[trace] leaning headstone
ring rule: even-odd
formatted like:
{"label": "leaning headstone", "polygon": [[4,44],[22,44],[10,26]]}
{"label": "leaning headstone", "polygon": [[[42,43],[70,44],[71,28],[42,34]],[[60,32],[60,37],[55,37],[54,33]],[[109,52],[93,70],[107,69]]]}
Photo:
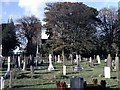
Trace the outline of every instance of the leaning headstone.
{"label": "leaning headstone", "polygon": [[8,67],[7,71],[10,71],[10,57],[8,57]]}
{"label": "leaning headstone", "polygon": [[12,72],[10,72],[10,77],[9,88],[12,88]]}
{"label": "leaning headstone", "polygon": [[110,55],[111,54],[108,54],[107,61],[107,67],[111,67],[110,68],[112,72],[112,59]]}
{"label": "leaning headstone", "polygon": [[84,89],[83,82],[84,81],[82,77],[75,76],[71,76],[73,77],[70,79],[70,90],[83,90]]}
{"label": "leaning headstone", "polygon": [[81,71],[82,69],[80,66],[79,61],[79,57],[80,56],[76,55],[77,62],[77,66],[75,67],[74,71]]}
{"label": "leaning headstone", "polygon": [[111,71],[110,67],[104,67],[104,74],[105,78],[110,78],[110,71]]}
{"label": "leaning headstone", "polygon": [[22,67],[19,65],[21,65],[20,56],[18,56],[18,68]]}
{"label": "leaning headstone", "polygon": [[115,57],[116,67],[117,80],[120,81],[120,62],[119,57]]}
{"label": "leaning headstone", "polygon": [[4,90],[4,79],[5,78],[1,77],[1,90]]}
{"label": "leaning headstone", "polygon": [[50,71],[54,70],[54,68],[52,64],[52,56],[53,55],[49,54],[49,64],[48,71]]}
{"label": "leaning headstone", "polygon": [[67,66],[63,65],[63,75],[66,75],[66,67]]}
{"label": "leaning headstone", "polygon": [[99,64],[101,63],[100,58],[100,56],[98,54],[96,58]]}
{"label": "leaning headstone", "polygon": [[58,59],[57,63],[61,63],[60,56],[61,55],[58,55]]}

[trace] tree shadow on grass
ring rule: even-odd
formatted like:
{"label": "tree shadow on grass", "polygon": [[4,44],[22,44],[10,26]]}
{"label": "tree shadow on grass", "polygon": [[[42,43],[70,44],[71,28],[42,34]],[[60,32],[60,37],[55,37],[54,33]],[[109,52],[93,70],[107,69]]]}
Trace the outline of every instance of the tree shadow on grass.
{"label": "tree shadow on grass", "polygon": [[54,84],[56,83],[43,83],[45,84],[41,84],[29,85],[16,85],[12,87],[15,88],[19,88],[26,87],[30,88],[32,86],[36,86],[43,85],[41,86],[45,85]]}

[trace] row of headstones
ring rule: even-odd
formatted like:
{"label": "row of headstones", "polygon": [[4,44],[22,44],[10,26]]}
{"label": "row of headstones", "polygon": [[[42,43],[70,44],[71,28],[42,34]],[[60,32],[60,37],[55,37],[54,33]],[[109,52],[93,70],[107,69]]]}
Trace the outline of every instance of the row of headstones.
{"label": "row of headstones", "polygon": [[[49,63],[48,70],[50,71],[54,70],[54,68],[52,64],[52,56],[53,55],[49,54]],[[77,64],[74,70],[77,71],[81,71],[83,69],[80,67],[79,60],[79,56],[77,55],[76,54]],[[63,65],[63,73],[67,72],[66,71],[66,67],[67,66]]]}
{"label": "row of headstones", "polygon": [[[104,67],[105,78],[111,78],[111,75],[110,77],[112,70],[112,59],[109,53],[107,60],[107,67]],[[115,67],[116,71],[117,80],[120,81],[120,61],[118,56],[116,56],[115,59],[115,65],[116,69]]]}

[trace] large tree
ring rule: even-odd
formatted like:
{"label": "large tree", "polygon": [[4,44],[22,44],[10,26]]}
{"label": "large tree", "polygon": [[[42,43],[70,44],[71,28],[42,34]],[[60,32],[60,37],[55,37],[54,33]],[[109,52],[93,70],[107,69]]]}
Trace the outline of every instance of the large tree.
{"label": "large tree", "polygon": [[26,39],[24,38],[26,38],[28,42],[27,43],[26,49],[27,51],[28,56],[30,54],[34,54],[35,56],[36,50],[36,44],[41,44],[41,30],[42,26],[40,20],[34,16],[32,15],[33,16],[29,16],[23,17],[17,20],[18,23],[20,23],[16,25],[18,29],[18,36],[24,40]]}
{"label": "large tree", "polygon": [[108,53],[113,53],[111,52],[115,53],[116,52],[117,54],[118,49],[117,51],[118,47],[118,35],[119,37],[118,32],[120,31],[119,29],[120,23],[119,25],[118,10],[115,8],[104,8],[100,10],[99,13],[98,17],[102,22],[98,25],[99,27],[98,26],[99,30],[99,39],[101,43],[99,46],[101,49],[102,47],[102,50],[107,52]]}
{"label": "large tree", "polygon": [[7,55],[11,53],[9,52],[11,52],[17,48],[17,45],[18,47],[20,43],[19,42],[16,36],[16,32],[13,20],[11,18],[10,22],[2,24],[2,48],[3,46],[2,53],[3,55]]}
{"label": "large tree", "polygon": [[59,51],[66,50],[73,51],[77,53],[83,53],[91,51],[94,47],[94,40],[96,36],[96,28],[95,26],[99,19],[95,17],[99,14],[98,13],[97,10],[82,3],[77,3],[65,2],[61,3],[63,2],[59,3],[48,3],[46,8],[44,9],[46,10],[45,15],[46,18],[43,20],[47,23],[44,26],[46,27],[47,31],[46,33],[49,35],[49,41],[48,41],[53,51]]}

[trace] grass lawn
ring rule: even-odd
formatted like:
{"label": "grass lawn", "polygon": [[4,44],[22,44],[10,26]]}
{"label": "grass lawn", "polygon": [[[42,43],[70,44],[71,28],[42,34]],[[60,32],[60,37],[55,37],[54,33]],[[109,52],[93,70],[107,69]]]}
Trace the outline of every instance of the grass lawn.
{"label": "grass lawn", "polygon": [[[45,63],[37,67],[34,67],[35,70],[33,75],[34,79],[31,78],[31,72],[29,70],[25,71],[20,70],[20,71],[15,73],[17,73],[17,78],[12,80],[13,84],[12,83],[14,89],[15,88],[16,90],[16,88],[20,89],[25,88],[54,88],[56,87],[55,82],[56,81],[61,80],[59,81],[64,81],[68,84],[70,84],[70,78],[73,76],[78,76],[83,77],[86,82],[87,80],[87,84],[92,83],[92,79],[98,79],[98,83],[99,85],[101,80],[106,80],[107,84],[107,88],[110,88],[114,90],[120,90],[120,82],[119,84],[116,78],[116,73],[114,69],[112,73],[111,71],[111,79],[107,79],[103,77],[102,78],[98,77],[100,73],[101,74],[104,75],[104,72],[103,67],[106,66],[106,63],[102,62],[101,64],[94,63],[94,65],[92,69],[90,68],[88,68],[88,63],[84,62],[80,62],[80,66],[84,68],[83,70],[76,73],[71,69],[71,65],[70,61],[66,61],[65,64],[67,68],[67,75],[65,76],[62,75],[62,65],[64,64],[60,63],[56,63],[58,64],[53,63],[53,65],[55,69],[56,70],[52,71],[51,72],[46,69],[44,70],[36,69],[39,67],[48,67],[48,63]],[[7,79],[3,82],[5,82],[5,89],[8,89],[9,87],[9,79]],[[7,72],[5,71],[3,71],[2,74],[3,75]],[[74,63],[73,67],[77,66],[76,65],[76,63]]]}

